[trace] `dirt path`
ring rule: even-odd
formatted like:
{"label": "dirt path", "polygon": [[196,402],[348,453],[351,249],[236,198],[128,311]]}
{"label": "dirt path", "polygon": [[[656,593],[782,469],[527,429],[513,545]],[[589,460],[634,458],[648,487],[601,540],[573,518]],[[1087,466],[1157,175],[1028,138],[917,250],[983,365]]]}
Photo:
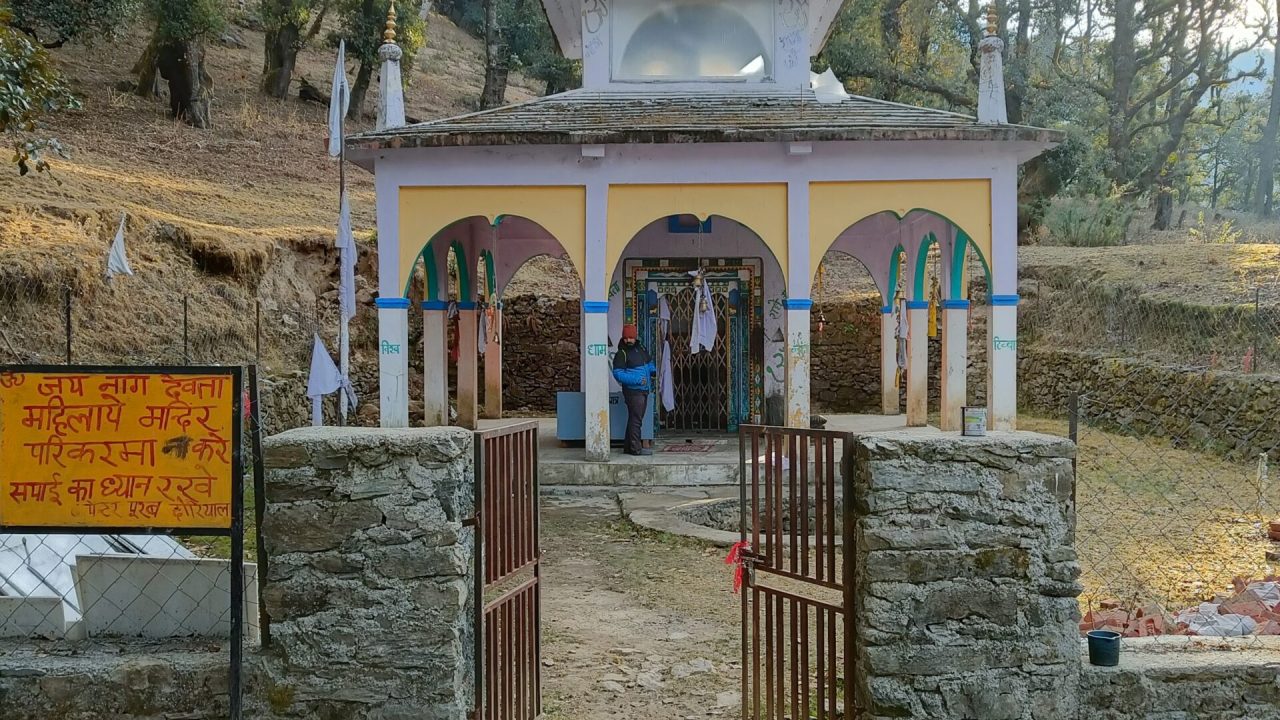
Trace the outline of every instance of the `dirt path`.
{"label": "dirt path", "polygon": [[543,505],[544,579],[544,709],[547,720],[593,720],[597,718],[664,720],[733,716],[738,710],[739,656],[738,624],[739,598],[731,592],[732,572],[722,561],[722,551],[685,540],[641,531],[622,521],[611,497],[546,498]]}

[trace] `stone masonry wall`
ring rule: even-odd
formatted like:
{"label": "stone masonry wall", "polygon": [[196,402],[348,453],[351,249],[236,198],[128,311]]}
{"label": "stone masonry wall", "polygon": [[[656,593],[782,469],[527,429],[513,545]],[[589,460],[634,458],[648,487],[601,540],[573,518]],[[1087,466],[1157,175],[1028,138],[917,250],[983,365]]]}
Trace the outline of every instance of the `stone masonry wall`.
{"label": "stone masonry wall", "polygon": [[866,720],[903,717],[960,720],[1036,720],[1075,717],[1080,667],[1077,604],[1079,568],[1073,546],[1074,511],[1071,504],[1073,446],[1065,440],[1024,433],[968,438],[901,431],[859,437],[853,450],[854,500],[859,515],[854,577],[857,620],[858,697]]}
{"label": "stone masonry wall", "polygon": [[267,439],[264,444],[267,467],[264,534],[269,561],[261,596],[270,618],[271,645],[262,652],[261,695],[275,716],[364,720],[462,720],[467,716],[473,684],[472,596],[473,536],[461,523],[474,515],[472,434],[465,430],[446,428],[394,430],[326,427],[297,429]]}
{"label": "stone masonry wall", "polygon": [[503,369],[504,411],[525,410],[540,413],[554,413],[557,392],[578,392],[580,385],[580,324],[581,304],[577,299],[553,298],[525,295],[503,300],[504,326]]}
{"label": "stone masonry wall", "polygon": [[1136,434],[1161,436],[1185,445],[1238,459],[1255,458],[1261,453],[1274,453],[1280,441],[1280,376],[1159,365],[1145,361],[1069,351],[1029,350],[1022,348],[1019,355],[1019,397],[1021,404],[1034,410],[1058,416],[1066,414],[1071,393],[1084,392],[1080,413],[1085,424]]}

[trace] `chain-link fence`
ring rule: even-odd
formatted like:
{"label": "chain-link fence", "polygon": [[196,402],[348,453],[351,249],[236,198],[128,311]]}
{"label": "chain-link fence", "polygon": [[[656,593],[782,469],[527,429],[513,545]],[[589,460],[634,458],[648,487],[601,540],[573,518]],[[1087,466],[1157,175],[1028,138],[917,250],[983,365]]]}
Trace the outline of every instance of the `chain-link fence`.
{"label": "chain-link fence", "polygon": [[1192,305],[1179,300],[1085,284],[1051,287],[1032,284],[1021,314],[1020,398],[1032,413],[1022,427],[1072,434],[1078,443],[1077,494],[1077,544],[1083,571],[1082,630],[1111,629],[1130,637],[1154,637],[1171,646],[1170,636],[1251,637],[1280,634],[1280,585],[1276,581],[1280,534],[1280,487],[1271,476],[1280,444],[1280,304],[1266,302],[1272,288],[1251,289],[1238,304]]}

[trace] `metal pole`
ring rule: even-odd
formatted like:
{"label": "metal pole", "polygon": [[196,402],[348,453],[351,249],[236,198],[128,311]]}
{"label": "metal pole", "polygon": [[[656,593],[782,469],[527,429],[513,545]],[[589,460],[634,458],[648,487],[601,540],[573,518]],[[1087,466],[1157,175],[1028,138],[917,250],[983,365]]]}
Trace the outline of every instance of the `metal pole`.
{"label": "metal pole", "polygon": [[[342,281],[344,261],[340,255],[339,261],[340,265],[339,292],[339,312],[340,326],[339,330],[340,372],[346,382],[349,382],[349,371],[350,359],[348,318],[342,308]],[[345,113],[339,126],[340,152],[339,159],[340,165],[340,213],[345,194]],[[339,389],[339,424],[345,426],[347,422],[348,412],[348,396],[344,389]],[[345,104],[345,87],[339,87],[339,108]]]}
{"label": "metal pole", "polygon": [[1262,320],[1260,312],[1260,288],[1255,288],[1254,341],[1254,347],[1252,371],[1255,373],[1260,372],[1261,366],[1262,342],[1263,335],[1262,328]]}
{"label": "metal pole", "polygon": [[1078,442],[1079,418],[1079,406],[1080,394],[1077,392],[1070,395],[1068,404],[1069,416],[1069,438],[1076,447],[1076,451],[1072,458],[1073,472],[1072,501],[1074,506],[1075,498],[1075,488],[1078,482],[1075,478],[1077,470],[1078,464],[1079,447]]}
{"label": "metal pole", "polygon": [[[261,364],[261,304],[260,300],[255,300],[255,364]],[[255,374],[256,377],[256,369]]]}
{"label": "metal pole", "polygon": [[69,365],[72,363],[72,333],[71,300],[71,289],[68,287],[64,289],[64,316],[65,338],[65,363]]}
{"label": "metal pole", "polygon": [[188,365],[190,364],[189,343],[189,324],[188,301],[188,296],[184,293],[183,300],[183,363]]}
{"label": "metal pole", "polygon": [[[249,367],[250,434],[253,457],[254,503],[258,574],[259,579],[267,577],[268,559],[263,534],[265,507],[265,466],[262,451],[262,430],[258,374],[258,368],[256,364]],[[262,647],[270,646],[270,628],[267,608],[264,603],[259,603],[259,628]]]}

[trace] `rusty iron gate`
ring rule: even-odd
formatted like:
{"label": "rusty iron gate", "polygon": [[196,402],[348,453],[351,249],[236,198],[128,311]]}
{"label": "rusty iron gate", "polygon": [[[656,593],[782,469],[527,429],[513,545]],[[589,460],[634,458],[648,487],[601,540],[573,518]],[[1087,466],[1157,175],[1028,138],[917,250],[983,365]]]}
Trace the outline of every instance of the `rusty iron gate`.
{"label": "rusty iron gate", "polygon": [[852,720],[854,713],[854,636],[852,578],[854,519],[851,503],[850,474],[842,468],[848,433],[745,425],[740,428],[740,527],[743,580],[741,613],[742,635],[742,719],[747,720]]}
{"label": "rusty iron gate", "polygon": [[542,715],[541,678],[541,599],[538,458],[538,423],[532,420],[475,433],[476,514],[475,625],[475,709],[472,720],[534,720]]}

